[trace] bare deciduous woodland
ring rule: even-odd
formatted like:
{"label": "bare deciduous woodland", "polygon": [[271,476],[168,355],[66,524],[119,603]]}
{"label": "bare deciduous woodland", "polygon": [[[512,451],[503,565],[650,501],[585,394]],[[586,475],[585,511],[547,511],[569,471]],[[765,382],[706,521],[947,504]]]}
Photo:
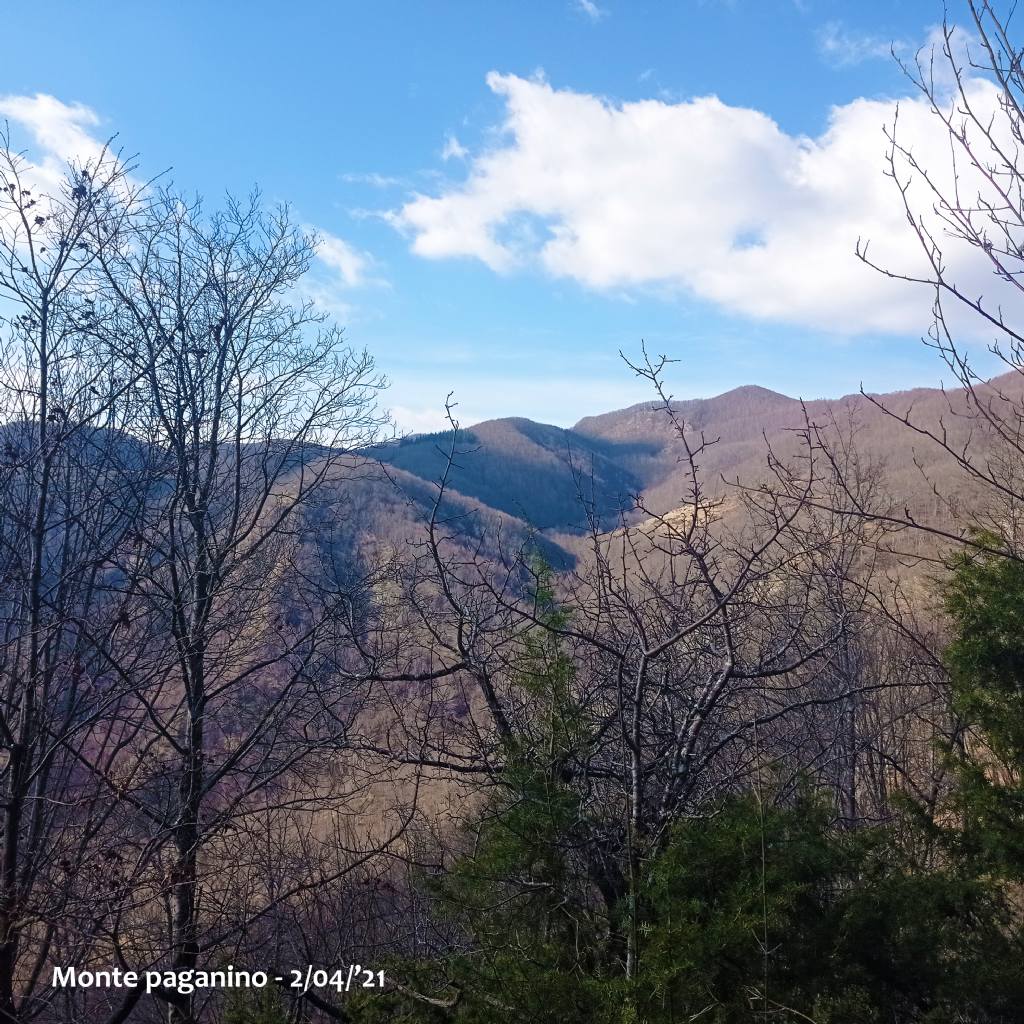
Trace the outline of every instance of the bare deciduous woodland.
{"label": "bare deciduous woodland", "polygon": [[[942,45],[903,66],[948,136],[950,166],[924,166],[895,121],[887,130],[891,195],[920,244],[924,270],[878,263],[866,238],[855,254],[879,272],[935,294],[928,344],[960,384],[954,389],[802,403],[753,387],[699,403],[672,400],[673,362],[642,347],[622,365],[650,388],[650,403],[560,429],[511,419],[463,429],[451,403],[445,432],[397,438],[382,407],[383,375],[302,289],[317,239],[259,193],[211,207],[139,172],[113,145],[50,185],[4,135],[0,147],[0,1020],[7,1022],[263,1022],[785,1022],[1020,1022],[1024,1003],[1024,303],[1024,78],[1010,14],[975,0],[967,52],[947,25]],[[290,970],[349,968],[382,973],[374,988],[291,987]],[[54,970],[167,972],[155,986],[54,985]],[[980,253],[1004,291],[991,303],[957,283],[957,254]],[[982,380],[959,331],[981,320],[1007,372]],[[263,988],[180,984],[180,979],[233,968],[270,974]],[[990,84],[984,95],[965,85],[965,62]]]}

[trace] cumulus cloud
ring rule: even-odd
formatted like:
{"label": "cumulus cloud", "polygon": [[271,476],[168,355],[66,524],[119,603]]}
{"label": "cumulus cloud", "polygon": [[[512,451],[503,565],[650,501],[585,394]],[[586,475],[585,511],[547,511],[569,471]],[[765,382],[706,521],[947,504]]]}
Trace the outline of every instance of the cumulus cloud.
{"label": "cumulus cloud", "polygon": [[[873,258],[895,269],[912,273],[924,270],[922,251],[907,224],[898,191],[884,174],[886,143],[882,128],[893,123],[896,101],[861,99],[831,109],[826,130],[815,139],[786,133],[768,114],[707,96],[676,103],[655,100],[621,103],[509,74],[490,73],[486,82],[505,103],[505,119],[494,146],[470,158],[465,179],[435,194],[418,194],[391,215],[391,222],[410,236],[413,252],[428,258],[471,257],[502,273],[530,266],[595,290],[618,291],[651,286],[677,288],[738,314],[850,334],[874,331],[920,332],[931,306],[928,291],[890,280],[865,266],[853,255],[858,239],[871,239]],[[939,178],[950,163],[948,138],[924,99],[911,97],[899,101],[899,136]],[[982,113],[997,110],[997,95],[989,82],[969,80],[970,97]],[[964,281],[989,295],[994,276],[975,261],[963,264]],[[926,211],[932,204],[918,179],[910,196]]]}
{"label": "cumulus cloud", "polygon": [[91,131],[100,125],[100,119],[96,112],[81,103],[67,104],[50,95],[38,94],[32,96],[6,95],[0,97],[0,117],[19,124],[28,130],[38,148],[48,155],[66,160],[76,157],[91,157],[99,151],[100,145]]}
{"label": "cumulus cloud", "polygon": [[[15,148],[27,148],[30,154],[26,166],[26,175],[42,189],[55,189],[62,179],[70,161],[84,162],[97,160],[105,145],[94,132],[102,124],[99,116],[92,108],[80,103],[65,103],[50,95],[40,93],[33,96],[17,95],[0,95],[0,119],[13,127],[12,140]],[[31,145],[23,147],[23,136],[31,140]]]}

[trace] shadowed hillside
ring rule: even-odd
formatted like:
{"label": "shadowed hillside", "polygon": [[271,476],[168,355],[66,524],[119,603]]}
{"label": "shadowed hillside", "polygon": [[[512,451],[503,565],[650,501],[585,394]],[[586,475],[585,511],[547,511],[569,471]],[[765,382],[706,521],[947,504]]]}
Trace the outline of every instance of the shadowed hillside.
{"label": "shadowed hillside", "polygon": [[[581,495],[604,516],[629,506],[630,498],[645,486],[644,461],[660,455],[663,441],[655,436],[621,440],[614,437],[591,437],[581,432],[538,423],[520,417],[483,422],[464,431],[459,438],[459,448],[466,453],[459,456],[450,479],[453,487],[464,495],[527,522],[539,529],[566,529],[579,525]],[[417,435],[375,453],[385,462],[423,479],[437,479],[444,468],[450,434]]]}

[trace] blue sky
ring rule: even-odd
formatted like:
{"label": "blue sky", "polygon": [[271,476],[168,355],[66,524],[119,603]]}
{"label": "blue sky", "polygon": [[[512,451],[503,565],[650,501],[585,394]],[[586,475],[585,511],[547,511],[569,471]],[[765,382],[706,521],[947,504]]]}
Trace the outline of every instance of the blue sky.
{"label": "blue sky", "polygon": [[313,286],[347,326],[350,343],[370,349],[393,382],[388,401],[407,430],[436,426],[446,393],[454,390],[464,422],[516,414],[561,424],[650,397],[619,361],[619,349],[635,356],[641,341],[678,359],[669,383],[679,397],[708,395],[751,382],[807,398],[937,383],[941,368],[918,340],[928,325],[929,296],[868,279],[850,251],[862,230],[897,262],[914,258],[899,231],[898,195],[882,177],[885,124],[894,99],[911,93],[886,52],[891,41],[905,54],[925,43],[943,11],[930,0],[849,3],[836,0],[738,0],[483,2],[240,2],[42,3],[4,5],[5,55],[0,68],[0,109],[23,144],[62,156],[81,137],[113,134],[151,174],[169,167],[175,183],[208,199],[259,185],[269,201],[285,200],[326,238]]}

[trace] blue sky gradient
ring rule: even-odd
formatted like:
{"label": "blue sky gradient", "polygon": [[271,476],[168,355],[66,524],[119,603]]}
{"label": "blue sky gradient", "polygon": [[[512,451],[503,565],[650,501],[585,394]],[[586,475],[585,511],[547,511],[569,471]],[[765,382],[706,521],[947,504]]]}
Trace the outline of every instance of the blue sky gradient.
{"label": "blue sky gradient", "polygon": [[[611,282],[596,282],[575,265],[552,269],[541,256],[544,241],[564,214],[546,210],[541,182],[522,211],[491,231],[496,240],[514,234],[512,265],[494,268],[459,241],[426,254],[434,236],[415,219],[415,197],[449,201],[480,173],[481,159],[522,143],[503,131],[510,101],[487,83],[490,72],[524,81],[523,94],[545,104],[552,96],[530,83],[603,102],[612,113],[644,99],[671,106],[714,94],[726,107],[758,110],[786,137],[818,139],[828,129],[832,108],[910,95],[911,90],[886,52],[891,41],[906,55],[925,42],[942,13],[940,3],[819,0],[678,0],[672,3],[576,0],[514,3],[268,2],[58,3],[5,5],[5,56],[0,68],[0,100],[44,94],[95,113],[86,130],[97,139],[115,133],[148,175],[167,169],[174,182],[214,203],[227,190],[244,193],[257,184],[269,200],[291,202],[298,219],[340,240],[342,258],[318,268],[316,286],[346,325],[351,344],[368,347],[394,382],[388,401],[407,430],[435,427],[448,391],[454,391],[463,421],[513,414],[561,424],[650,397],[620,362],[618,350],[636,355],[641,341],[677,359],[670,382],[678,397],[708,395],[751,382],[806,398],[936,383],[942,368],[918,340],[928,325],[929,298],[887,323],[823,323],[821,314],[764,315],[733,299],[734,288],[699,283],[700,269],[682,269],[677,278],[628,280],[628,253]],[[13,135],[30,149],[39,142],[30,119],[19,121],[7,104]],[[876,173],[881,177],[884,140],[878,118]],[[627,178],[621,185],[625,209],[634,201]]]}

